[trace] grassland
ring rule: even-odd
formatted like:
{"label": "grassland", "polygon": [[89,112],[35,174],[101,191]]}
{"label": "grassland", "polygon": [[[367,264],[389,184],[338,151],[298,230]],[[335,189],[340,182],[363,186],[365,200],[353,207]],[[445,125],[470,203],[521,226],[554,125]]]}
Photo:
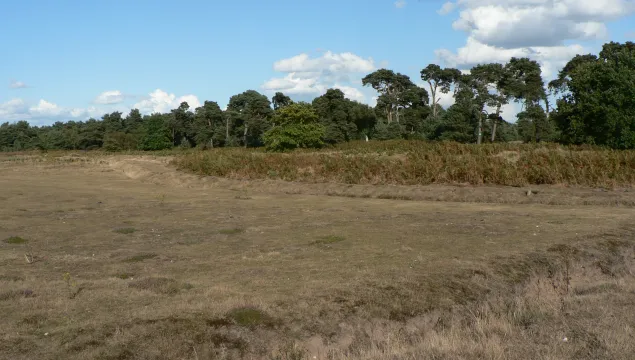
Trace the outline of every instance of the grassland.
{"label": "grassland", "polygon": [[[233,150],[146,155],[89,153],[10,154],[0,157],[0,353],[2,359],[546,359],[631,359],[635,349],[635,240],[635,196],[631,190],[632,154],[579,148],[493,146],[480,155],[482,161],[517,161],[534,153],[563,162],[575,159],[595,166],[591,172],[575,172],[574,183],[556,175],[558,186],[519,181],[516,187],[500,187],[500,182],[476,181],[479,186],[409,181],[399,172],[391,183],[383,171],[425,156],[406,151],[403,144],[387,143],[364,156],[364,144],[322,151],[279,154]],[[366,180],[346,184],[345,166],[322,173],[323,159],[350,159],[350,166],[366,161],[384,166]],[[481,168],[472,147],[458,147],[452,155],[431,151],[428,159],[447,159],[463,155],[465,163]],[[322,178],[284,177],[288,164],[311,165]],[[222,174],[188,167],[208,161],[235,170]],[[238,173],[240,160],[250,169],[277,165],[278,176],[256,171]],[[203,177],[175,170],[175,166],[216,177]]]}

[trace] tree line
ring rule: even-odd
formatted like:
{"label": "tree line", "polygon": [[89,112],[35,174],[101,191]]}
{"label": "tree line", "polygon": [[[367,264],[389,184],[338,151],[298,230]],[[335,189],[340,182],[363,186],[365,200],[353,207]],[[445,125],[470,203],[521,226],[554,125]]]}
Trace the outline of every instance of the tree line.
{"label": "tree line", "polygon": [[[271,150],[283,150],[301,147],[320,147],[358,139],[386,140],[391,139],[449,140],[468,143],[521,141],[528,142],[559,142],[565,144],[593,144],[619,149],[635,149],[635,44],[610,42],[604,45],[600,54],[577,55],[561,69],[556,79],[545,84],[539,63],[527,58],[512,58],[505,64],[494,63],[477,65],[467,72],[432,64],[422,69],[420,75],[425,87],[417,86],[408,76],[386,69],[378,69],[362,78],[362,84],[374,89],[378,96],[374,107],[347,99],[340,89],[329,89],[311,102],[296,102],[279,91],[270,99],[257,91],[249,90],[231,97],[225,111],[216,102],[208,101],[193,110],[185,101],[169,112],[143,115],[135,108],[126,115],[120,112],[107,113],[99,120],[57,122],[49,126],[32,126],[26,121],[0,124],[0,150],[9,151],[44,149],[162,150],[177,147],[266,147]],[[513,102],[520,103],[521,109],[514,123],[504,117],[503,106]],[[439,103],[441,94],[452,94],[455,103],[445,109]]]}

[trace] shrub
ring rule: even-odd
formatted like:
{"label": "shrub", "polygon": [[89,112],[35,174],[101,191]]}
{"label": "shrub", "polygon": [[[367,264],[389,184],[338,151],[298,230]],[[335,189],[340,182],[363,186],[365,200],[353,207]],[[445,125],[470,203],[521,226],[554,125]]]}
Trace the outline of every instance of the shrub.
{"label": "shrub", "polygon": [[310,104],[302,103],[295,103],[280,109],[273,120],[274,126],[262,136],[266,149],[270,151],[284,151],[299,148],[319,148],[324,146],[325,127],[318,123],[319,118]]}

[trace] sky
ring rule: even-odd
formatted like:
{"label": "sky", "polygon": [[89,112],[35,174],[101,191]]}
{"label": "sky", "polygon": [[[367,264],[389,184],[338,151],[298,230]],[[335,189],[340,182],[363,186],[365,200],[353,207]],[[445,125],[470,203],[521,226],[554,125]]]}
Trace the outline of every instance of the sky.
{"label": "sky", "polygon": [[[167,112],[185,100],[193,109],[207,100],[216,101],[223,109],[231,96],[252,88],[270,97],[278,90],[297,100],[310,100],[333,87],[341,89],[348,98],[373,105],[377,94],[361,84],[361,77],[381,67],[408,75],[419,86],[426,86],[420,79],[420,70],[431,63],[466,69],[478,63],[505,62],[512,56],[533,58],[541,64],[545,78],[550,80],[573,55],[600,51],[603,43],[610,41],[635,41],[635,0],[365,0],[206,0],[91,0],[0,0],[0,123],[25,120],[34,125],[45,125],[60,121],[100,118],[104,113],[139,108],[142,113]],[[518,111],[517,105],[510,104],[503,115],[508,118]],[[452,102],[451,95],[444,95],[439,103],[448,107]]]}

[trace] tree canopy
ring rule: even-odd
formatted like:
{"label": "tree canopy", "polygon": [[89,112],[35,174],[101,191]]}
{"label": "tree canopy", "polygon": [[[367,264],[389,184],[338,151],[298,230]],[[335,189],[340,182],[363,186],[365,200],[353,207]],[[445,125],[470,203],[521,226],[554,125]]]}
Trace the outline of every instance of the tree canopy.
{"label": "tree canopy", "polygon": [[[222,110],[216,101],[208,101],[193,110],[186,101],[167,113],[142,114],[137,108],[126,114],[117,111],[105,114],[100,119],[60,122],[44,126],[33,126],[26,121],[0,124],[0,151],[16,151],[34,149],[50,149],[159,150],[177,147],[193,147],[210,148],[236,146],[250,147],[265,146],[270,150],[286,150],[296,148],[326,146],[359,139],[410,139],[449,140],[471,143],[520,140],[528,142],[554,141],[566,144],[593,144],[619,149],[635,149],[635,44],[610,42],[604,45],[600,54],[580,54],[571,59],[559,72],[556,78],[546,84],[539,63],[528,58],[512,58],[506,63],[478,64],[468,71],[428,64],[419,72],[425,88],[417,85],[407,75],[388,69],[379,69],[363,77],[360,83],[376,92],[376,103],[372,106],[348,99],[340,88],[327,89],[309,103],[293,101],[290,96],[278,91],[270,98],[252,89],[229,97],[226,110]],[[512,102],[521,108],[514,120],[503,110]],[[442,94],[451,94],[454,103],[446,108],[440,105]]]}

